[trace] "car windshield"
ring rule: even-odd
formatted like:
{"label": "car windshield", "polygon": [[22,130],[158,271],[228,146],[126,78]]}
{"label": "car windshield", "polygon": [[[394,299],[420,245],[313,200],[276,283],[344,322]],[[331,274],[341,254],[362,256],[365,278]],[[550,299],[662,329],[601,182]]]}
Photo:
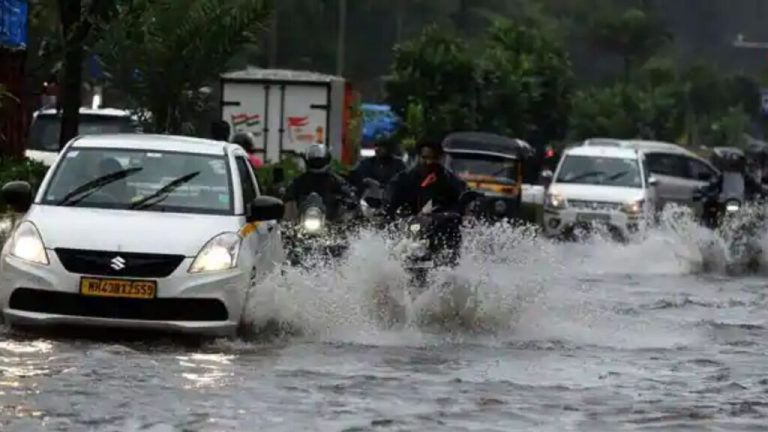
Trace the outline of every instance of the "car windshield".
{"label": "car windshield", "polygon": [[210,214],[233,214],[233,197],[228,166],[223,155],[218,156],[173,152],[162,152],[119,149],[71,148],[64,156],[43,196],[43,204],[47,205],[113,209]]}
{"label": "car windshield", "polygon": [[[29,149],[47,151],[59,151],[59,137],[61,122],[60,116],[44,114],[37,116],[30,128],[29,145]],[[135,122],[130,117],[80,114],[79,135],[87,135],[121,133],[130,133],[135,132],[137,127]]]}
{"label": "car windshield", "polygon": [[598,185],[622,187],[642,187],[641,175],[637,159],[568,155],[563,162],[555,182],[564,183]]}
{"label": "car windshield", "polygon": [[517,160],[490,155],[472,154],[450,154],[448,167],[458,175],[463,176],[470,175],[477,176],[492,177],[500,182],[507,183],[515,183],[517,176]]}

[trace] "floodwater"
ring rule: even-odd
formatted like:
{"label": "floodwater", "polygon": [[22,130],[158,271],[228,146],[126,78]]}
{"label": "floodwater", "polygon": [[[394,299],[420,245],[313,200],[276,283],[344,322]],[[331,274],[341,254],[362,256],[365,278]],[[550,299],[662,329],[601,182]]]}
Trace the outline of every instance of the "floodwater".
{"label": "floodwater", "polygon": [[[469,234],[462,264],[457,270],[436,275],[435,288],[408,304],[404,326],[386,328],[376,318],[378,289],[397,291],[406,285],[403,270],[388,256],[383,238],[370,233],[355,241],[349,259],[334,269],[277,274],[260,286],[248,313],[256,334],[253,338],[217,340],[195,346],[167,340],[146,342],[16,335],[7,330],[0,331],[0,430],[5,431],[471,431],[766,430],[768,426],[768,279],[760,275],[726,275],[705,246],[713,235],[679,220],[663,224],[645,238],[624,246],[595,238],[584,243],[558,244],[539,238],[523,229],[488,228]],[[461,314],[440,294],[449,287],[467,289],[478,311]]]}

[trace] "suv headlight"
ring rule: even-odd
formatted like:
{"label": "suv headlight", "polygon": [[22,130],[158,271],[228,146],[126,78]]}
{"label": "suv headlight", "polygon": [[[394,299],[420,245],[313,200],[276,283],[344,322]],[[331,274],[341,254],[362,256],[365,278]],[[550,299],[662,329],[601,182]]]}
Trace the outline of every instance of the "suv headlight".
{"label": "suv headlight", "polygon": [[228,270],[236,267],[242,240],[240,235],[233,233],[225,233],[217,236],[210,240],[201,250],[193,262],[189,269],[189,273],[195,273],[210,272]]}
{"label": "suv headlight", "polygon": [[558,209],[562,209],[567,207],[567,202],[564,196],[560,193],[556,191],[551,191],[546,195],[545,204],[546,207]]}
{"label": "suv headlight", "polygon": [[40,234],[34,224],[27,220],[19,225],[13,233],[10,241],[9,252],[13,257],[30,262],[43,265],[49,265],[49,262],[46,250]]}
{"label": "suv headlight", "polygon": [[622,211],[628,214],[636,215],[641,213],[643,211],[644,203],[643,198],[638,200],[630,201],[622,205]]}

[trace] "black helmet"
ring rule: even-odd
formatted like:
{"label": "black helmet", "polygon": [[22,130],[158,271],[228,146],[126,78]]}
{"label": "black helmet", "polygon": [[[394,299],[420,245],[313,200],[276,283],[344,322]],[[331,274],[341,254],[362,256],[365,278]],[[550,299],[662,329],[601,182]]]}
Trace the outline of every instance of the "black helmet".
{"label": "black helmet", "polygon": [[256,145],[255,138],[251,132],[237,132],[232,138],[231,142],[238,145],[243,148],[246,152],[251,153],[256,149]]}
{"label": "black helmet", "polygon": [[326,172],[330,168],[331,156],[325,145],[319,144],[311,144],[304,153],[304,159],[306,166],[308,172]]}

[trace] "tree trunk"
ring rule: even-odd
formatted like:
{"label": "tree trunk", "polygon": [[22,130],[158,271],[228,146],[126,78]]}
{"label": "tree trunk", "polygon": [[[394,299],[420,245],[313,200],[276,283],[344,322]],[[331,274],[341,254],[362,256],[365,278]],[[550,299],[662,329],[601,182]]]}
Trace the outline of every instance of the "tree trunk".
{"label": "tree trunk", "polygon": [[83,37],[84,25],[81,14],[81,0],[59,0],[58,3],[64,43],[64,55],[63,76],[61,90],[61,97],[62,115],[59,144],[61,149],[79,133],[79,111],[81,104],[82,68],[84,35]]}

